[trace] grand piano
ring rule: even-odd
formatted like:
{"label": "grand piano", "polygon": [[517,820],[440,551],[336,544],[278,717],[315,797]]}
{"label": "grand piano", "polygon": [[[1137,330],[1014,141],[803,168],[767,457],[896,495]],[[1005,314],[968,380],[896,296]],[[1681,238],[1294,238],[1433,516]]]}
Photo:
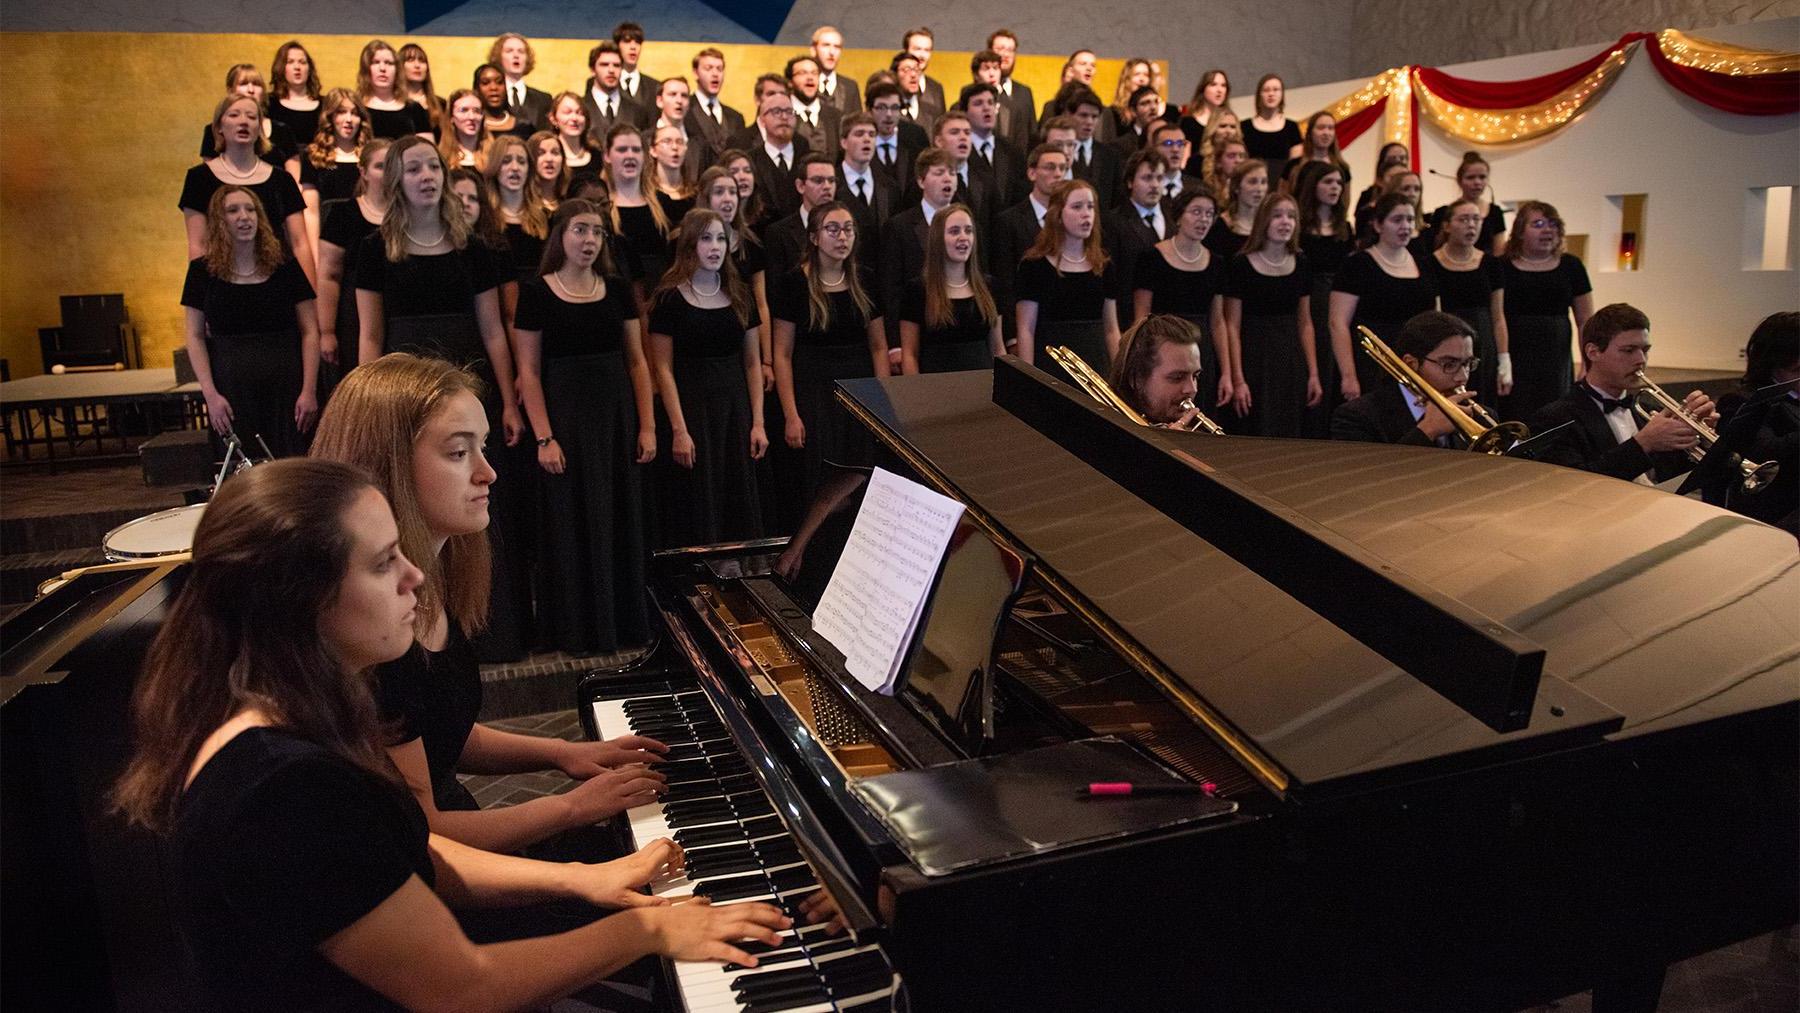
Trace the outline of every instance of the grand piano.
{"label": "grand piano", "polygon": [[[822,887],[846,916],[848,936],[794,932],[757,971],[677,964],[669,972],[688,1010],[1515,1009],[1592,987],[1597,1008],[1654,1008],[1666,964],[1794,922],[1797,912],[1800,557],[1791,536],[1736,515],[1635,485],[1540,464],[1427,449],[1225,438],[1142,429],[1012,360],[995,371],[844,382],[839,401],[878,441],[878,465],[962,502],[973,537],[1012,562],[1020,585],[972,595],[947,562],[908,662],[917,677],[891,696],[867,690],[811,622],[820,580],[854,515],[854,492],[820,523],[820,503],[798,541],[708,547],[658,555],[650,593],[668,632],[661,649],[635,671],[595,673],[579,690],[584,721],[595,736],[647,731],[678,743],[670,800],[629,814],[635,840],[672,834],[690,848],[691,876],[656,889],[795,905]],[[1072,798],[1094,749],[1208,793],[1114,801]],[[933,625],[982,612],[992,651],[964,678],[927,647]]]}
{"label": "grand piano", "polygon": [[[1653,1009],[1665,964],[1795,922],[1800,878],[1800,555],[1786,533],[1697,502],[1552,466],[1429,449],[1229,438],[1141,429],[1010,358],[989,371],[844,382],[838,400],[875,441],[878,467],[957,500],[966,510],[892,695],[866,690],[812,619],[869,481],[865,471],[835,473],[798,538],[660,553],[648,591],[662,624],[660,646],[641,664],[584,678],[576,700],[591,735],[649,732],[671,743],[669,798],[628,813],[618,829],[636,840],[671,834],[687,847],[688,873],[653,885],[657,894],[797,905],[823,891],[849,928],[797,927],[753,969],[668,964],[671,1004],[691,1011],[1517,1009],[1592,987],[1596,1008]],[[106,816],[103,794],[128,749],[123,705],[143,649],[182,580],[182,567],[151,564],[82,575],[0,626],[6,978],[9,1000],[55,1008],[171,1009],[198,1005],[168,925],[157,846]],[[1200,788],[1187,794],[1081,800],[1070,788],[1093,778]]]}

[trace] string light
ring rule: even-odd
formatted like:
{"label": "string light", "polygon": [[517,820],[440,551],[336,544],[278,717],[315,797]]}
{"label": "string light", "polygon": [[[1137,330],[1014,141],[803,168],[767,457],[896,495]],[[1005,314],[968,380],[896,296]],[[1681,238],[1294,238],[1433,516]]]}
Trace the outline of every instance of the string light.
{"label": "string light", "polygon": [[1437,128],[1453,137],[1473,143],[1491,145],[1514,143],[1530,140],[1564,127],[1583,112],[1586,106],[1610,85],[1628,60],[1629,49],[1622,47],[1613,52],[1594,70],[1571,86],[1542,103],[1510,109],[1486,110],[1458,105],[1440,97],[1421,81],[1417,84],[1421,111]]}
{"label": "string light", "polygon": [[1800,71],[1800,54],[1754,50],[1695,37],[1673,29],[1665,29],[1657,34],[1656,40],[1662,54],[1672,62],[1685,67],[1733,76],[1749,76]]}

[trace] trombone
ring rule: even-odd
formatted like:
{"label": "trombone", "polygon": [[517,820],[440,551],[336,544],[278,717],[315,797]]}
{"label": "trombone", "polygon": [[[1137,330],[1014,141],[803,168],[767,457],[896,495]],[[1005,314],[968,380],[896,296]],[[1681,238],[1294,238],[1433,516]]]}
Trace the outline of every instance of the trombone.
{"label": "trombone", "polygon": [[[1698,438],[1696,445],[1685,451],[1690,460],[1698,464],[1718,440],[1718,434],[1713,428],[1689,413],[1681,402],[1648,379],[1642,369],[1634,372],[1634,378],[1640,385],[1639,396],[1647,396],[1680,421],[1694,430]],[[1745,494],[1754,494],[1763,490],[1779,473],[1780,461],[1754,462],[1746,460],[1741,456],[1733,453],[1731,463],[1736,466],[1741,476],[1740,487]],[[1641,425],[1647,422],[1652,414],[1633,398],[1632,409]]]}
{"label": "trombone", "polygon": [[[1530,437],[1527,425],[1517,421],[1499,422],[1486,410],[1471,400],[1459,405],[1430,385],[1381,339],[1365,326],[1358,326],[1362,348],[1387,373],[1410,391],[1420,404],[1430,403],[1436,406],[1469,445],[1471,451],[1494,456],[1503,455],[1515,445]],[[1465,393],[1466,389],[1460,384],[1453,393]]]}
{"label": "trombone", "polygon": [[[1152,423],[1114,391],[1110,386],[1085,360],[1066,346],[1047,346],[1045,350],[1056,363],[1089,395],[1104,406],[1119,411],[1138,426],[1153,427]],[[1185,411],[1195,409],[1195,417],[1188,426],[1169,425],[1164,428],[1190,432],[1204,431],[1217,436],[1227,435],[1223,429],[1196,408],[1191,399],[1186,399],[1179,406]]]}

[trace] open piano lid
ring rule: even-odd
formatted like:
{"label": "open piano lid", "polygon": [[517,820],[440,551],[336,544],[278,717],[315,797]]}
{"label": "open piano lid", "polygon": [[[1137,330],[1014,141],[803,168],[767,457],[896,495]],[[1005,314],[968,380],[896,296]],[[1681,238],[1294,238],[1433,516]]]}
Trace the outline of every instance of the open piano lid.
{"label": "open piano lid", "polygon": [[[1790,537],[1765,525],[1666,493],[1558,467],[1421,448],[1207,436],[1116,425],[1139,452],[1177,459],[1211,490],[1249,499],[1275,520],[1350,546],[1361,561],[1474,615],[1491,617],[1511,644],[1544,650],[1541,679],[1522,728],[1498,732],[1434,689],[1442,671],[1417,678],[1276,585],[1297,579],[1292,560],[1257,559],[1254,533],[1237,539],[1235,559],[997,404],[993,393],[1009,368],[1027,383],[1048,382],[1012,359],[995,370],[841,382],[845,404],[927,481],[962,500],[976,517],[1037,559],[1041,573],[1116,647],[1139,663],[1271,787],[1299,798],[1333,795],[1381,781],[1409,779],[1767,708],[1794,706],[1800,659],[1791,606],[1800,598],[1800,558]],[[1411,644],[1412,657],[1452,672],[1461,660],[1428,644]],[[1070,388],[1060,409],[1116,424]],[[1129,483],[1130,457],[1104,460]]]}

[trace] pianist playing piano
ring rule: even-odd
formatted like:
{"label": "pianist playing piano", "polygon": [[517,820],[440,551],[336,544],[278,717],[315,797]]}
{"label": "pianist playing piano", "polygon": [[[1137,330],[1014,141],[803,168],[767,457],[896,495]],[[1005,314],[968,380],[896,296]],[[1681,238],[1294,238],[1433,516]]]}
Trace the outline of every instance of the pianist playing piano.
{"label": "pianist playing piano", "polygon": [[[655,876],[682,868],[682,850],[664,838],[623,859],[601,864],[545,863],[483,852],[429,833],[424,816],[383,753],[368,672],[411,648],[421,571],[404,556],[394,515],[365,473],[342,463],[288,458],[231,479],[210,504],[196,531],[190,574],[154,641],[133,698],[135,751],[113,797],[124,816],[172,839],[176,920],[203,981],[224,1009],[506,1008],[546,1005],[650,954],[753,965],[757,960],[729,940],[776,944],[789,919],[765,903],[673,905],[636,891]],[[513,904],[564,897],[623,910],[568,932],[489,946],[471,944],[448,907]]]}
{"label": "pianist playing piano", "polygon": [[1124,334],[1108,382],[1112,388],[1151,423],[1189,429],[1198,411],[1191,402],[1197,394],[1202,365],[1199,328],[1183,318],[1168,314],[1149,315]]}
{"label": "pianist playing piano", "polygon": [[[440,360],[392,353],[349,373],[335,392],[311,450],[312,456],[351,463],[375,477],[378,487],[394,504],[405,550],[425,571],[415,629],[418,643],[378,669],[377,698],[384,724],[400,729],[388,750],[424,809],[433,832],[492,851],[515,851],[569,829],[590,825],[656,797],[664,778],[643,765],[660,757],[662,743],[638,736],[582,744],[502,732],[476,722],[482,699],[478,663],[467,638],[485,623],[489,585],[487,492],[496,475],[482,455],[489,428],[472,375]],[[499,809],[481,810],[455,777],[458,770],[496,773],[557,769],[583,782],[569,792]],[[562,856],[554,847],[540,857]]]}

